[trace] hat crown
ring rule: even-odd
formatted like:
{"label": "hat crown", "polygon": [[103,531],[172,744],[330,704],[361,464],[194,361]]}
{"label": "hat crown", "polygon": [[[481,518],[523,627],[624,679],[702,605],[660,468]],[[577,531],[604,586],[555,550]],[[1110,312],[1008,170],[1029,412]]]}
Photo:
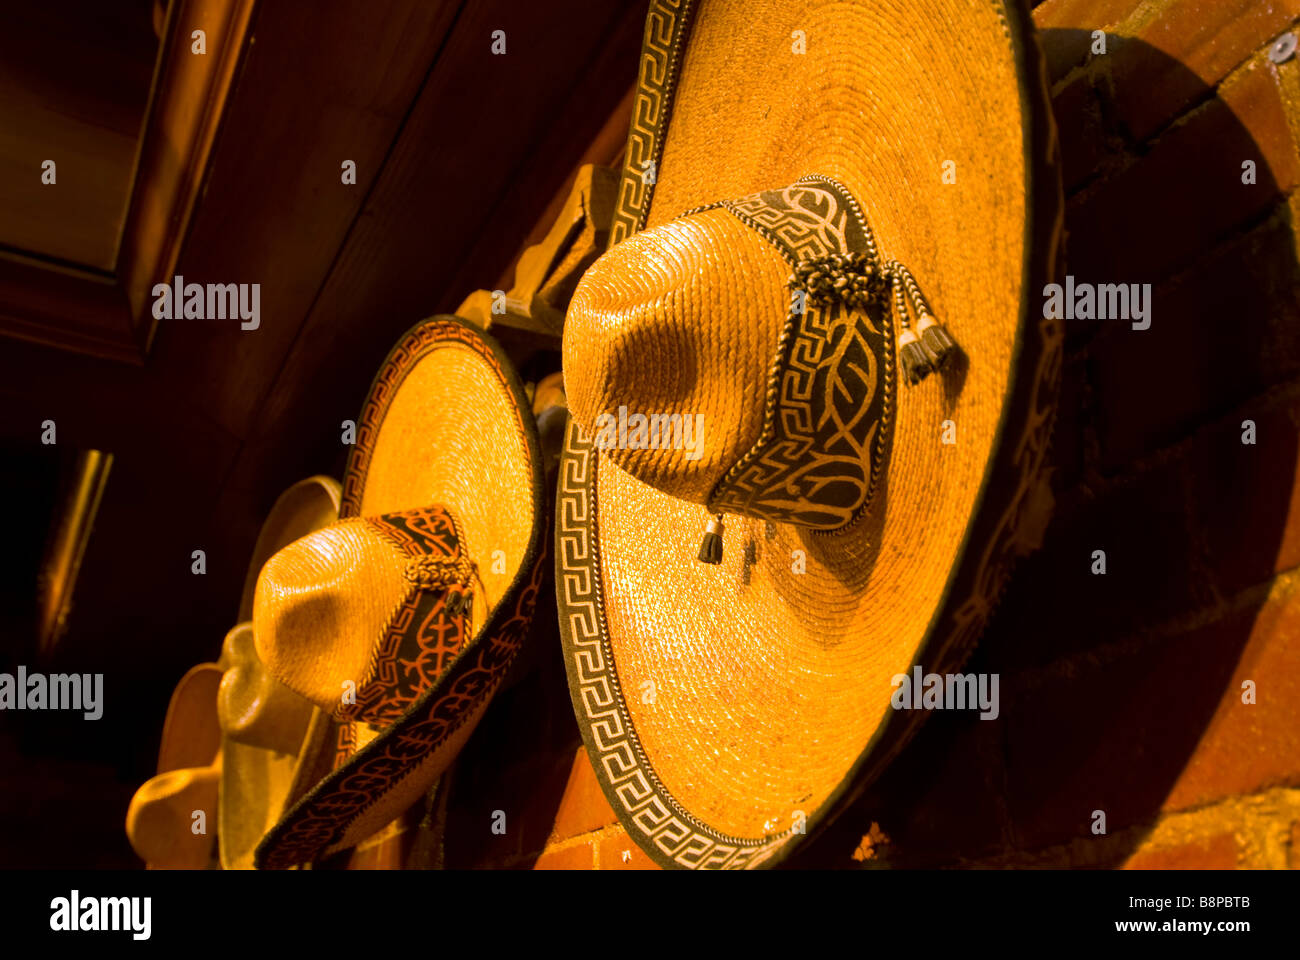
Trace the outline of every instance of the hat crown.
{"label": "hat crown", "polygon": [[264,566],[257,588],[254,623],[257,651],[278,681],[308,697],[339,720],[360,720],[380,727],[393,722],[439,678],[470,636],[474,566],[463,551],[457,522],[447,506],[435,506],[342,521],[285,546]]}
{"label": "hat crown", "polygon": [[[725,512],[820,529],[842,528],[865,510],[886,460],[896,377],[889,299],[892,261],[882,260],[861,207],[841,182],[811,175],[788,186],[699,207],[615,246],[590,269],[575,293],[565,331],[565,368],[576,371],[569,397],[576,419],[621,468],[662,491]],[[653,410],[655,373],[684,399],[681,421],[696,413],[696,441],[704,450],[665,450],[662,419],[656,436],[653,419],[678,412]]]}
{"label": "hat crown", "polygon": [[251,622],[245,622],[229,631],[223,643],[223,660],[229,665],[222,676],[217,696],[217,715],[223,734],[233,742],[286,754],[295,752],[301,743],[311,716],[311,704],[276,680],[264,667],[257,656]]}

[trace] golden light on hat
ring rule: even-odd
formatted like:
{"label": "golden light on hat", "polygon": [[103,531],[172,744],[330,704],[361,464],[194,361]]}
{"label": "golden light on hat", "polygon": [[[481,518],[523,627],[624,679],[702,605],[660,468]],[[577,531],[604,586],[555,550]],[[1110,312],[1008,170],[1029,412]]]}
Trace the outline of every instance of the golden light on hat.
{"label": "golden light on hat", "polygon": [[220,863],[223,869],[252,869],[255,847],[283,813],[297,776],[311,763],[311,753],[328,743],[328,732],[317,722],[318,738],[308,741],[317,708],[272,677],[256,656],[251,621],[234,627],[226,636],[223,649],[228,665],[218,695],[218,716],[223,730],[221,788],[218,806],[218,831]]}
{"label": "golden light on hat", "polygon": [[[223,668],[215,663],[202,663],[190,668],[174,688],[165,717],[159,751],[157,774],[135,791],[127,811],[126,830],[131,847],[150,869],[202,869],[211,865],[221,765],[219,748],[220,732],[215,704]],[[195,813],[202,813],[201,823],[196,822]]]}
{"label": "golden light on hat", "polygon": [[128,838],[136,854],[145,861],[148,869],[205,869],[211,866],[214,832],[208,825],[215,816],[220,772],[220,754],[209,765],[175,769],[152,777],[136,791],[129,806],[126,824]]}
{"label": "golden light on hat", "polygon": [[500,348],[485,332],[455,317],[438,316],[416,325],[397,343],[382,366],[366,400],[344,481],[340,521],[280,549],[263,567],[254,597],[253,628],[257,657],[272,677],[330,717],[335,725],[336,763],[272,828],[255,853],[256,866],[275,868],[307,863],[355,845],[392,821],[429,789],[471,733],[520,648],[530,622],[544,570],[542,470],[535,423],[523,388]]}
{"label": "golden light on hat", "polygon": [[568,310],[562,348],[571,416],[557,500],[556,583],[570,688],[583,737],[604,791],[631,837],[664,867],[743,868],[776,864],[887,764],[916,723],[917,714],[891,710],[892,678],[916,665],[951,670],[971,651],[1011,566],[1041,524],[1043,464],[1052,422],[1061,346],[1060,322],[1043,319],[1039,293],[1055,265],[1062,203],[1046,89],[1027,11],[1018,3],[937,0],[927,3],[652,2],[612,246],[581,280]]}

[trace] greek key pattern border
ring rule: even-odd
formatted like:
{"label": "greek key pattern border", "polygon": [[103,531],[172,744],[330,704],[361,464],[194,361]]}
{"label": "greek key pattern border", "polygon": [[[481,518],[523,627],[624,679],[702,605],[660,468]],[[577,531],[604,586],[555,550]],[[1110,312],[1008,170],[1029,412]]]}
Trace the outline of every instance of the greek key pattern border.
{"label": "greek key pattern border", "polygon": [[[894,395],[893,324],[888,306],[872,315],[834,302],[825,304],[808,303],[802,312],[792,303],[769,374],[763,429],[759,439],[716,485],[709,500],[710,512],[743,514],[825,530],[841,528],[864,516],[887,461]],[[782,189],[762,192],[720,204],[776,248],[790,265],[830,254],[867,251],[870,234],[859,205],[838,180],[811,174]]]}
{"label": "greek key pattern border", "polygon": [[[471,348],[484,359],[508,393],[508,377],[492,348],[474,329],[458,319],[450,317],[434,317],[421,322],[410,329],[390,352],[368,392],[361,416],[357,422],[355,442],[345,470],[339,515],[340,519],[359,516],[365,480],[376,441],[389,407],[403,380],[421,358],[433,349],[452,343],[460,343]],[[528,433],[520,411],[515,409],[515,428],[522,435]]]}
{"label": "greek key pattern border", "polygon": [[[638,80],[610,237],[611,246],[640,230],[646,221],[663,148],[663,138],[670,114],[680,66],[680,55],[688,35],[696,0],[652,0],[647,16],[638,70]],[[643,172],[648,170],[654,174],[648,181]]]}
{"label": "greek key pattern border", "polygon": [[599,561],[596,550],[595,453],[593,443],[570,420],[561,465],[556,516],[556,582],[567,671],[574,707],[592,764],[610,802],[634,841],[661,865],[690,869],[745,869],[759,866],[794,836],[789,830],[762,840],[736,839],[711,829],[686,812],[657,778],[636,735],[613,659],[603,612]]}

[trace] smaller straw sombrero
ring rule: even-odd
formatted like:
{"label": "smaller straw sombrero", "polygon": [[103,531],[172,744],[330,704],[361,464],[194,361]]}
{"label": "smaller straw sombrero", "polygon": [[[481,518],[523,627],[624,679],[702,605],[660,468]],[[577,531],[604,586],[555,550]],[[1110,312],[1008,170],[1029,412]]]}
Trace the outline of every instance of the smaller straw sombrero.
{"label": "smaller straw sombrero", "polygon": [[612,245],[579,282],[565,319],[563,359],[571,418],[557,491],[556,587],[572,703],[601,786],[628,833],[660,866],[697,869],[769,867],[785,858],[894,756],[920,717],[892,708],[893,677],[918,667],[943,674],[970,653],[1015,559],[1033,537],[1060,368],[1061,325],[1043,317],[1040,293],[1054,266],[1061,221],[1060,183],[1045,82],[1026,7],[1011,0],[936,0],[915,4],[805,0],[653,0],[649,12]]}
{"label": "smaller straw sombrero", "polygon": [[437,316],[414,326],[389,353],[368,394],[344,479],[340,521],[280,549],[263,567],[255,590],[253,628],[257,656],[271,676],[331,718],[335,726],[335,766],[285,813],[256,850],[255,865],[274,869],[309,863],[356,845],[398,816],[428,790],[448,766],[483,714],[527,634],[544,570],[542,467],[535,422],[522,386],[499,346],[486,333],[457,317]]}

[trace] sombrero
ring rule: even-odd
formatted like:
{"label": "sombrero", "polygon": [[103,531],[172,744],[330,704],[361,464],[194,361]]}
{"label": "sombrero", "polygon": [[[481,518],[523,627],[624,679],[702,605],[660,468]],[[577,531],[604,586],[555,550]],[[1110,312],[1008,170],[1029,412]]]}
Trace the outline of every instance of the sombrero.
{"label": "sombrero", "polygon": [[265,562],[283,547],[337,520],[342,488],[335,479],[317,474],[294,484],[279,495],[261,528],[248,569],[239,611],[240,623],[225,636],[222,659],[226,666],[216,702],[222,734],[222,765],[218,811],[218,847],[222,869],[252,869],[255,846],[280,817],[297,784],[310,775],[317,753],[326,746],[330,732],[327,720],[312,703],[294,693],[269,674],[256,656],[251,620],[256,580]]}
{"label": "sombrero", "polygon": [[[215,840],[222,868],[252,867],[252,848],[278,816],[293,782],[307,766],[303,761],[311,755],[308,743],[319,744],[323,724],[311,722],[315,707],[271,679],[256,660],[249,623],[244,622],[227,634],[219,661],[193,666],[175,687],[165,718],[156,774],[135,793],[127,814],[128,840],[150,868],[203,868],[211,865]],[[279,496],[262,526],[250,562],[239,613],[242,622],[251,616],[253,588],[262,564],[281,547],[337,518],[341,487],[333,478],[314,476],[295,484]],[[206,814],[202,832],[196,832],[195,811]],[[319,732],[315,740],[304,736],[308,728]]]}
{"label": "sombrero", "polygon": [[[174,689],[164,721],[156,775],[144,783],[133,796],[127,812],[126,833],[134,850],[150,869],[201,869],[210,866],[216,830],[218,783],[221,768],[219,748],[220,731],[216,711],[217,692],[224,667],[215,663],[201,663],[188,670]],[[201,821],[195,818],[196,811],[203,814]]]}
{"label": "sombrero", "polygon": [[544,569],[542,467],[535,424],[524,389],[499,346],[483,331],[456,317],[438,315],[415,326],[394,347],[377,374],[363,409],[345,476],[339,522],[288,545],[265,563],[256,586],[253,621],[256,654],[273,677],[329,715],[337,725],[336,765],[284,814],[256,850],[255,866],[280,868],[309,863],[350,847],[381,829],[427,792],[473,730],[519,649],[530,623]]}
{"label": "sombrero", "polygon": [[771,867],[832,816],[895,755],[920,713],[892,709],[893,678],[921,664],[928,673],[955,669],[974,645],[1013,562],[1042,531],[1046,455],[1059,372],[1062,326],[1044,317],[1039,294],[1055,265],[1062,207],[1053,133],[1039,55],[1023,3],[934,0],[926,4],[654,0],[648,16],[612,247],[584,274],[568,310],[562,352],[570,414],[557,498],[556,582],[570,691],[586,747],[604,792],[631,837],[661,866],[691,868]]}
{"label": "sombrero", "polygon": [[297,774],[310,765],[312,752],[328,744],[328,731],[318,720],[315,741],[306,736],[320,710],[273,678],[257,658],[251,622],[244,622],[229,631],[222,646],[228,664],[218,695],[218,715],[223,733],[221,788],[218,816],[219,855],[222,869],[252,869],[254,848],[282,814]]}

